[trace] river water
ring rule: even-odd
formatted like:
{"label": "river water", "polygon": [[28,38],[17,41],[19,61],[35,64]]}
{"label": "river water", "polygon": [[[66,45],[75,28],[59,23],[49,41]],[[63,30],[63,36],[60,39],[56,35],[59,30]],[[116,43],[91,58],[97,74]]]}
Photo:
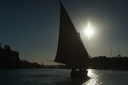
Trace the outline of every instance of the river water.
{"label": "river water", "polygon": [[0,70],[0,85],[128,85],[128,71],[116,71],[104,70],[100,70],[88,69],[88,77],[71,77],[70,74],[70,70],[64,69],[18,69],[14,70]]}

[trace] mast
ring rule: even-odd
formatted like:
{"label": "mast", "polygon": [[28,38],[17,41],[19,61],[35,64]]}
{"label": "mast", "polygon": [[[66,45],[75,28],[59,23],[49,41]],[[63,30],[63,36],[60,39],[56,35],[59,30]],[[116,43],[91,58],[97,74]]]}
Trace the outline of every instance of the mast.
{"label": "mast", "polygon": [[[80,55],[81,57],[80,52],[80,40],[79,43],[79,68],[81,68]],[[79,34],[79,39],[80,37],[80,32]]]}
{"label": "mast", "polygon": [[110,48],[111,56],[112,58],[112,49],[110,45]]}

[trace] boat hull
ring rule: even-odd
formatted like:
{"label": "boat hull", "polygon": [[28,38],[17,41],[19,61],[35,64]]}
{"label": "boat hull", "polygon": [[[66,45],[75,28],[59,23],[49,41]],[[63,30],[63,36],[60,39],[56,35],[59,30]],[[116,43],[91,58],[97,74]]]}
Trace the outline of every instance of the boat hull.
{"label": "boat hull", "polygon": [[72,75],[70,76],[87,76],[88,71],[77,71],[69,73]]}

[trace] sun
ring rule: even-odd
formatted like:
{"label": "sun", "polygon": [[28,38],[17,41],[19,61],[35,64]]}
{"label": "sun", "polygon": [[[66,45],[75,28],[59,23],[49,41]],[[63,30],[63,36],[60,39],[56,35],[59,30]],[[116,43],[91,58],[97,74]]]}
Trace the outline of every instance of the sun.
{"label": "sun", "polygon": [[91,27],[89,22],[87,29],[86,27],[85,33],[90,40],[90,37],[93,35],[94,31],[92,27]]}

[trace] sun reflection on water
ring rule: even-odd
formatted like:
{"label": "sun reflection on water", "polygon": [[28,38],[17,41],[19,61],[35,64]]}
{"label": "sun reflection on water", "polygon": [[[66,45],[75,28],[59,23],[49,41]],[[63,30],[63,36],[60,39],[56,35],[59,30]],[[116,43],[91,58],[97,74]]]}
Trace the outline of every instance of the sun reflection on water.
{"label": "sun reflection on water", "polygon": [[96,74],[92,69],[88,69],[88,74],[87,75],[91,78],[89,80],[82,84],[83,85],[101,85],[102,83],[103,82],[99,82],[98,78],[98,74],[97,76]]}
{"label": "sun reflection on water", "polygon": [[88,70],[88,74],[87,75],[92,78],[97,76],[98,75],[94,74],[93,70],[89,69]]}

